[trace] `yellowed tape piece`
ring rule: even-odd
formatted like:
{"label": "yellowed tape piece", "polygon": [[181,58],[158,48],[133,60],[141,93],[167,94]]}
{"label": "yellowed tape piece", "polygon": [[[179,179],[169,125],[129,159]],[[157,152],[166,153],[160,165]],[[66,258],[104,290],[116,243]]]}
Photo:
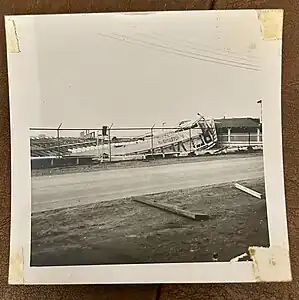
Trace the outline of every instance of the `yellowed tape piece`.
{"label": "yellowed tape piece", "polygon": [[7,48],[8,53],[17,53],[21,52],[20,49],[20,45],[18,36],[17,31],[15,20],[11,19],[5,19],[6,38],[6,42]]}
{"label": "yellowed tape piece", "polygon": [[12,250],[10,255],[9,274],[9,283],[12,284],[20,284],[24,283],[24,263],[23,250],[21,247],[20,249],[14,250]]}
{"label": "yellowed tape piece", "polygon": [[262,247],[249,247],[249,252],[250,256],[253,261],[252,267],[254,276],[257,281],[290,281],[292,280],[290,264],[289,259],[289,251],[283,248],[272,246],[268,248]]}
{"label": "yellowed tape piece", "polygon": [[263,40],[275,40],[280,39],[282,38],[283,24],[283,10],[281,9],[274,9],[272,10],[257,10],[258,19],[260,23],[262,35]]}

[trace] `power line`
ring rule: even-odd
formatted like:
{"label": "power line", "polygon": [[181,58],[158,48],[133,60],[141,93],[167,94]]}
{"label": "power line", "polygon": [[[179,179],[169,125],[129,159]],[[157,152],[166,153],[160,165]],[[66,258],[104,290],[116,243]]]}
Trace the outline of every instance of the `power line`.
{"label": "power line", "polygon": [[[202,46],[200,47],[208,48],[212,48],[214,50],[220,51],[224,51],[228,54],[238,54],[239,56],[239,53],[235,51],[229,50],[229,51],[222,48],[213,47],[213,48],[209,45],[201,43],[196,43],[189,41],[181,39],[177,37],[172,37],[172,39],[174,39],[178,41],[182,41],[188,44]],[[258,57],[253,55],[244,55],[244,57],[252,58],[254,59],[258,59]],[[154,34],[163,38],[166,37],[156,32],[151,32]]]}
{"label": "power line", "polygon": [[[177,55],[184,57],[200,60],[210,62],[226,65],[232,66],[233,67],[237,67],[256,71],[260,71],[260,68],[259,70],[258,66],[249,67],[243,66],[239,63],[236,62],[228,63],[222,61],[218,61],[220,60],[215,58],[210,59],[200,58],[201,57],[197,55],[193,55],[183,54],[171,51],[163,51],[160,49],[155,48],[155,50],[162,52],[169,53]],[[120,41],[130,44],[134,45],[145,46],[141,44],[137,44],[127,40],[126,41],[124,37],[120,38],[118,38],[110,35],[97,33],[101,36]],[[180,50],[177,50],[173,49],[176,51],[184,52]],[[160,45],[154,45],[157,46],[164,47]],[[142,42],[146,44],[144,41]]]}
{"label": "power line", "polygon": [[[219,58],[213,57],[211,56],[194,53],[195,52],[186,51],[176,48],[172,48],[172,47],[154,43],[130,37],[114,33],[114,35],[118,36],[118,37],[130,39],[134,41],[135,39],[135,41],[151,45],[151,46],[155,46],[171,50],[180,52],[180,53],[193,55],[201,57],[211,59],[220,61],[219,60]],[[225,62],[234,63],[246,66],[255,67],[259,67],[256,65],[233,61],[222,59],[221,62]]]}
{"label": "power line", "polygon": [[145,46],[146,44],[146,48],[150,48],[147,46],[150,46],[159,47],[154,49],[161,52],[174,54],[180,56],[203,61],[209,62],[235,67],[251,70],[256,71],[260,71],[259,67],[254,65],[245,66],[249,64],[242,64],[237,62],[225,61],[226,60],[220,61],[219,59],[211,57],[210,58],[206,58],[201,55],[202,56],[192,53],[191,55],[183,51],[178,49],[174,49],[170,47],[165,46],[152,43],[150,43],[143,41],[139,41],[139,44],[128,40],[128,37],[122,36],[119,37],[101,33],[98,33],[98,35],[108,38],[120,41],[126,43],[134,45]]}
{"label": "power line", "polygon": [[[174,43],[175,40],[181,44],[185,44],[188,48],[201,51],[215,54],[221,56],[226,56],[230,58],[234,58],[249,61],[247,62],[257,63],[258,61],[258,57],[254,56],[250,56],[246,55],[242,56],[238,55],[231,55],[232,54],[237,54],[237,52],[233,51],[228,51],[224,49],[217,48],[202,44],[191,42],[186,40],[180,39],[176,37],[172,37],[164,36],[155,32],[153,32],[150,34],[138,33],[138,32],[135,34],[142,36],[147,36],[155,39],[159,41],[160,40],[159,37],[170,42]],[[207,48],[208,49],[203,49],[203,48]]]}

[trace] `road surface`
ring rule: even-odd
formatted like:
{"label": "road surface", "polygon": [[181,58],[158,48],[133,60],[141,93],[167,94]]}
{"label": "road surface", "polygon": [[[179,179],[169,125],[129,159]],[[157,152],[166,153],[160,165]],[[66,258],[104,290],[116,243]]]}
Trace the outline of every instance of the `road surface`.
{"label": "road surface", "polygon": [[133,196],[163,192],[173,190],[197,187],[202,186],[263,177],[263,156],[239,158],[229,157],[225,160],[208,161],[136,168],[110,170],[93,172],[48,176],[32,177],[32,212],[38,212],[48,210],[87,204]]}

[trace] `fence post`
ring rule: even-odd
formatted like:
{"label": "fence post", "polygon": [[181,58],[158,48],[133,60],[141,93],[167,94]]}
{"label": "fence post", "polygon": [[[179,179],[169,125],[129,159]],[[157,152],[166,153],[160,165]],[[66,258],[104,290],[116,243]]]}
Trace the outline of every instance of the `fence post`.
{"label": "fence post", "polygon": [[189,132],[190,146],[190,154],[192,150],[192,143],[191,136],[192,138],[191,128],[189,128]]}
{"label": "fence post", "polygon": [[231,128],[227,128],[227,139],[229,145],[231,141]]}
{"label": "fence post", "polygon": [[109,155],[109,160],[111,163],[112,159],[111,156],[112,156],[111,141],[111,129],[113,125],[113,123],[112,123],[109,128],[108,131],[108,139]]}
{"label": "fence post", "polygon": [[249,133],[248,137],[249,147],[251,144],[251,139],[250,130]]}
{"label": "fence post", "polygon": [[57,137],[58,151],[58,157],[59,159],[61,155],[60,150],[60,129],[62,125],[62,124],[61,122],[57,129]]}
{"label": "fence post", "polygon": [[102,133],[101,146],[101,156],[102,154],[101,159],[102,164],[104,161],[104,136]]}
{"label": "fence post", "polygon": [[57,129],[57,140],[58,154],[58,159],[60,156],[60,142],[59,129]]}
{"label": "fence post", "polygon": [[110,127],[108,130],[108,140],[109,154],[109,162],[111,162],[111,139],[110,141],[111,136],[110,131]]}
{"label": "fence post", "polygon": [[97,149],[97,153],[98,161],[100,159],[100,155],[99,142],[99,130],[97,130],[97,143],[96,141]]}
{"label": "fence post", "polygon": [[151,152],[153,158],[154,148],[154,140],[153,131],[155,124],[151,127]]}

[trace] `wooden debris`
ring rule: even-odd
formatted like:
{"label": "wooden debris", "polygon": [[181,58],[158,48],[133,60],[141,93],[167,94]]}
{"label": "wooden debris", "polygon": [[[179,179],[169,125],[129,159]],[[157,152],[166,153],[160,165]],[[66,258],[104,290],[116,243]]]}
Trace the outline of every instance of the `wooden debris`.
{"label": "wooden debris", "polygon": [[250,259],[250,257],[248,253],[244,253],[240,255],[236,257],[235,257],[229,261],[232,262],[245,261]]}
{"label": "wooden debris", "polygon": [[264,195],[258,192],[244,186],[240,184],[236,183],[235,186],[238,189],[242,191],[255,197],[260,199],[264,199]]}
{"label": "wooden debris", "polygon": [[206,214],[201,214],[183,210],[175,206],[168,204],[156,203],[158,202],[153,201],[137,199],[134,199],[134,201],[151,206],[169,212],[173,213],[177,215],[185,217],[190,219],[197,220],[205,220],[209,219],[209,216]]}

